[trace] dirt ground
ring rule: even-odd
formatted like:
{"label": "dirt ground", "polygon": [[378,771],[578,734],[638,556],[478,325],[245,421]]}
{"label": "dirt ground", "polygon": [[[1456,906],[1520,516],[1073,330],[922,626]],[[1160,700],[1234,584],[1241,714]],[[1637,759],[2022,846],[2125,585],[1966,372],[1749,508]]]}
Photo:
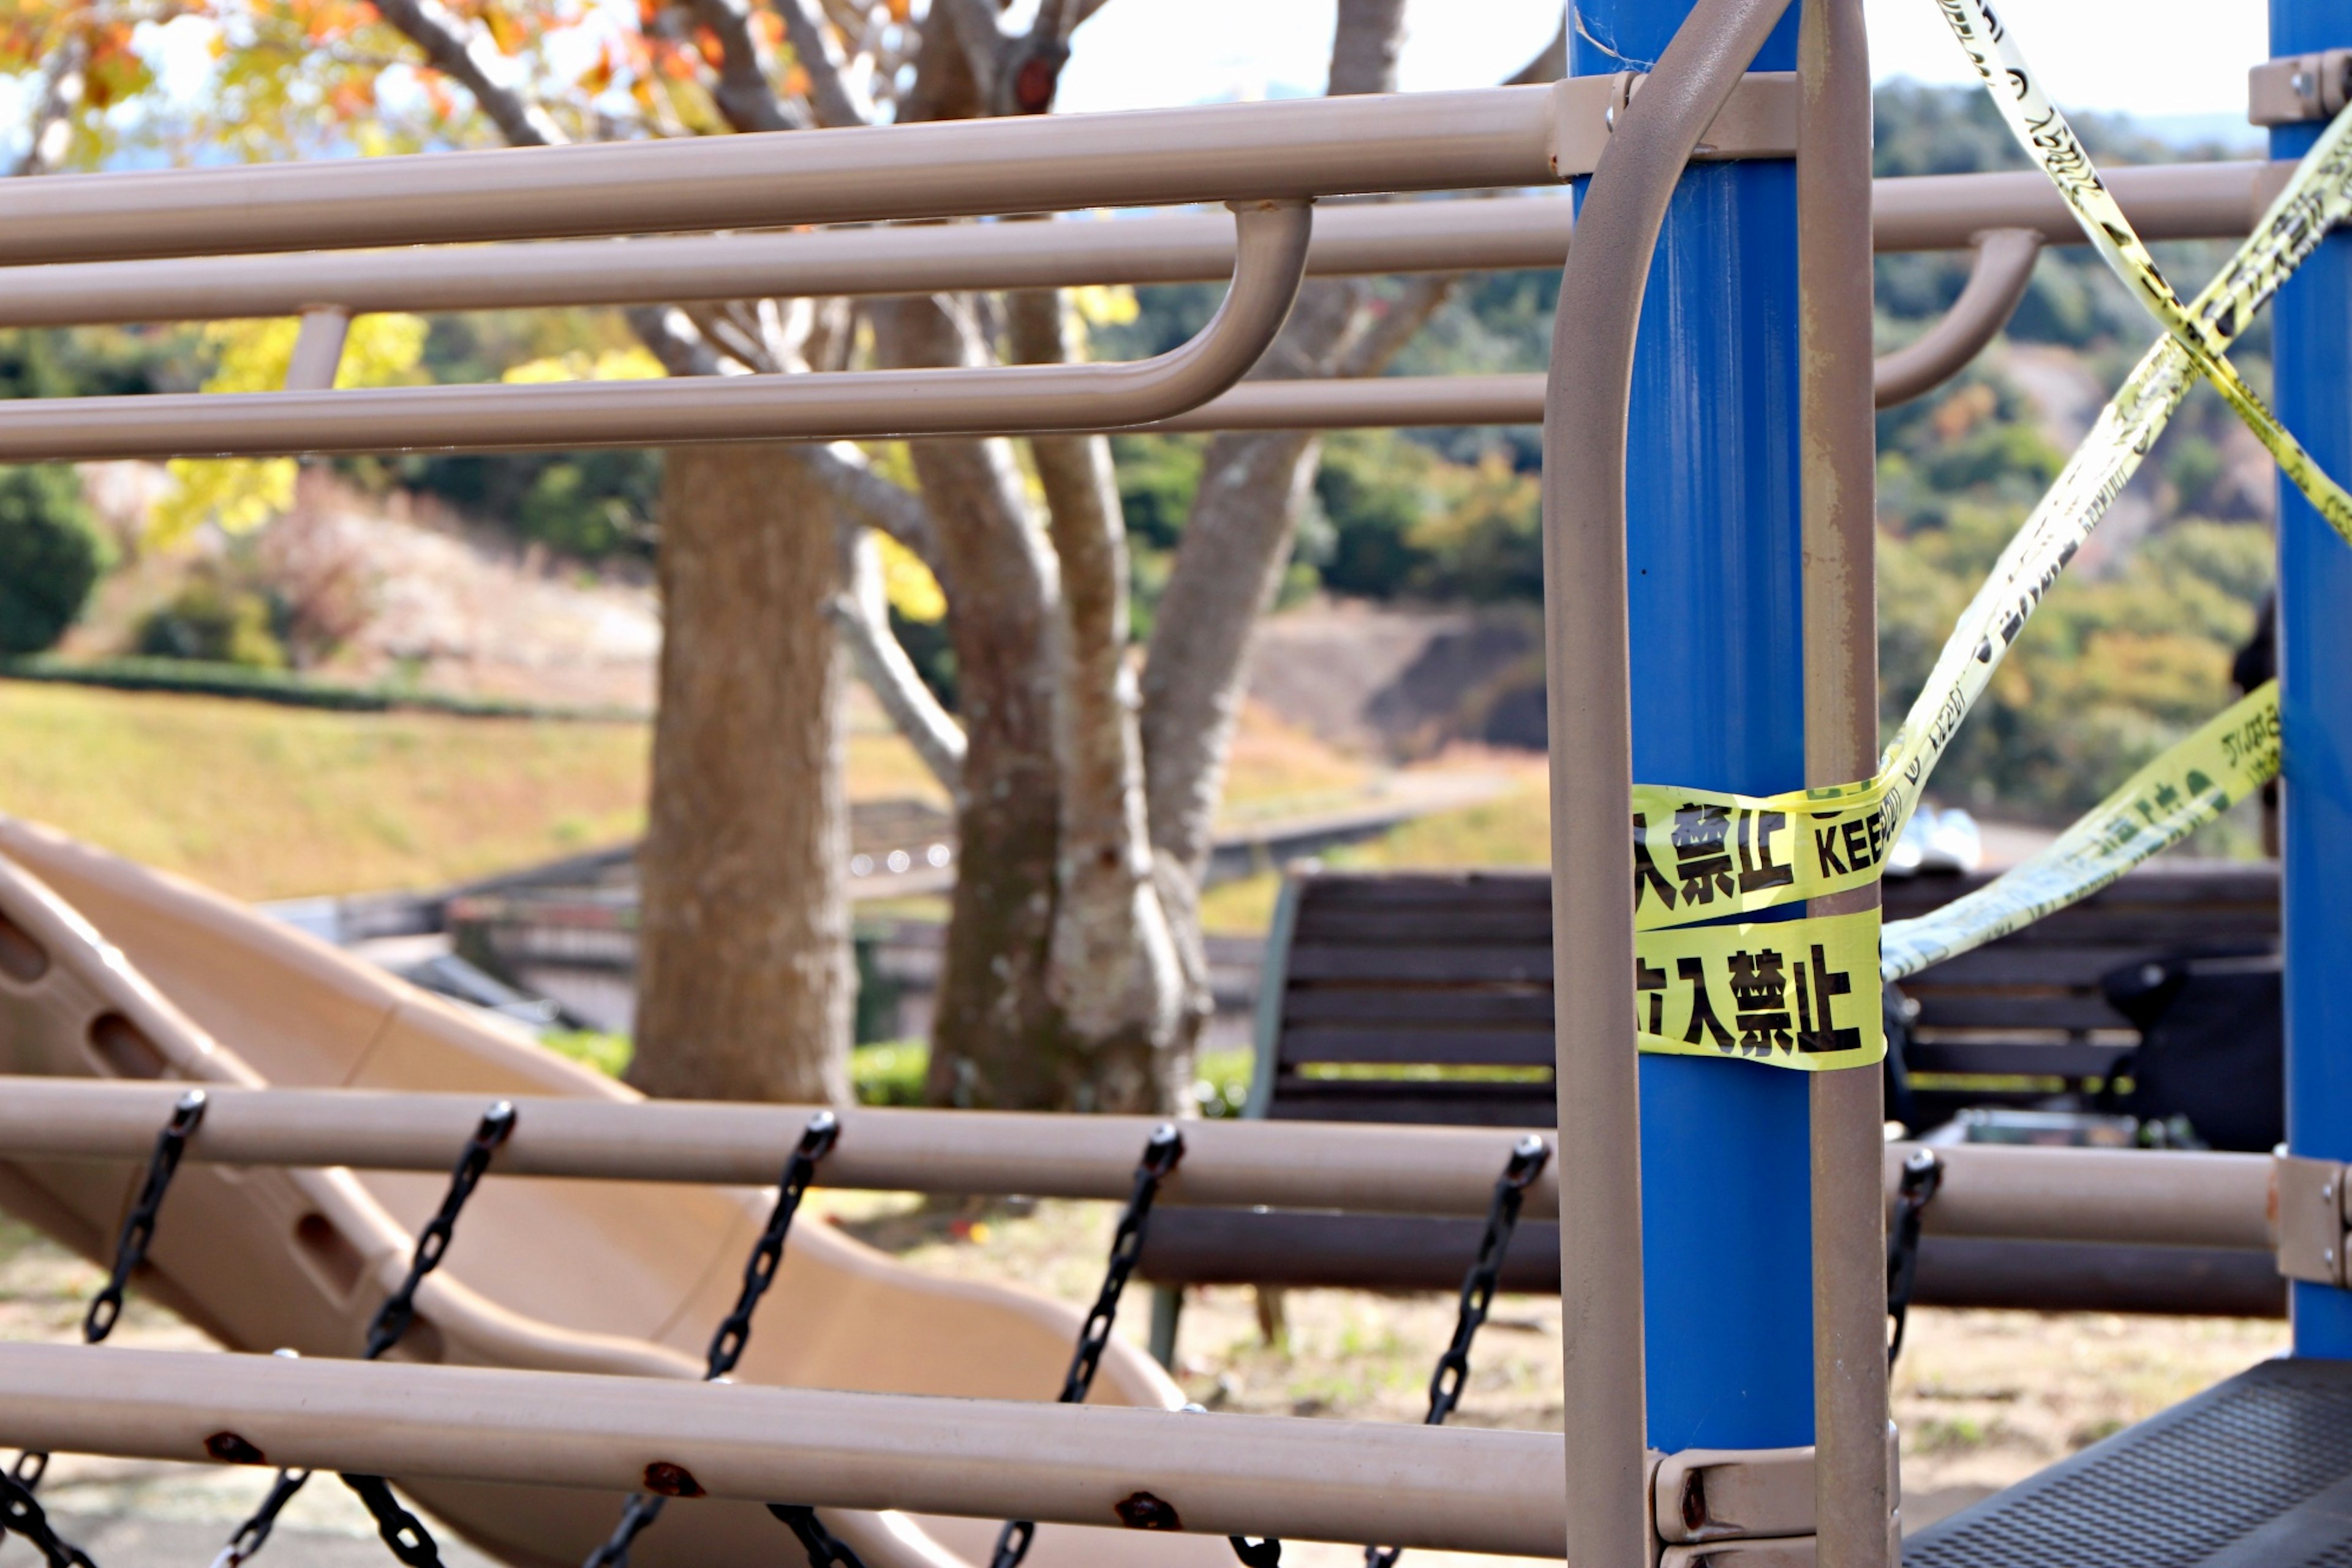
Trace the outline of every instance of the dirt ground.
{"label": "dirt ground", "polygon": [[[2284,1348],[2285,1325],[2271,1321],[1916,1310],[1894,1392],[1902,1437],[1906,1522],[1914,1530]],[[1194,1290],[1183,1315],[1178,1375],[1188,1394],[1209,1408],[1244,1413],[1409,1422],[1422,1418],[1428,1373],[1454,1325],[1452,1299],[1336,1290],[1289,1291],[1276,1305],[1240,1287]],[[1109,1205],[1010,1202],[941,1208],[912,1194],[814,1193],[802,1222],[831,1223],[929,1273],[1026,1285],[1082,1307],[1094,1297],[1115,1215]],[[259,1495],[267,1480],[256,1472],[68,1458],[58,1459],[42,1496],[83,1532],[107,1568],[187,1561],[190,1543],[218,1541]],[[1560,1428],[1559,1305],[1553,1298],[1502,1297],[1480,1338],[1457,1423],[1520,1429]],[[0,1340],[71,1342],[100,1273],[12,1221],[0,1220]],[[340,1487],[313,1485],[288,1513],[287,1531],[303,1545],[281,1560],[333,1568],[379,1560],[367,1517]],[[204,1335],[135,1295],[112,1343],[150,1348],[204,1348]],[[1361,1560],[1355,1549],[1296,1544],[1285,1557],[1291,1568],[1338,1568]],[[1150,1312],[1139,1284],[1123,1309],[1118,1331],[1141,1344]],[[1424,1568],[1498,1561],[1416,1552]],[[20,1542],[0,1547],[0,1568],[34,1562]],[[454,1568],[476,1568],[486,1561],[458,1547],[446,1554]],[[1271,1306],[1278,1334],[1269,1342],[1261,1311]],[[789,1331],[788,1323],[762,1321],[762,1331]]]}

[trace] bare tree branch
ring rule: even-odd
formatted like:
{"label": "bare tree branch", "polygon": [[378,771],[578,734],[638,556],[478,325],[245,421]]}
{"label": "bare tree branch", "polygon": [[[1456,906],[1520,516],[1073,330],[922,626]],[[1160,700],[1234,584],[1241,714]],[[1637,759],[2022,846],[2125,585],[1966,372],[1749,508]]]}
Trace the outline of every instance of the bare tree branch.
{"label": "bare tree branch", "polygon": [[[1254,629],[1277,588],[1319,454],[1319,437],[1310,432],[1222,434],[1213,441],[1155,624],[1143,676],[1141,729],[1152,843],[1168,866],[1162,879],[1197,879],[1204,868],[1244,687],[1244,674]],[[1443,296],[1440,281],[1391,328],[1364,318],[1370,289],[1359,280],[1314,281],[1304,288],[1283,333],[1253,374],[1330,375],[1360,346],[1363,368],[1378,368]],[[1332,94],[1392,91],[1403,30],[1404,0],[1339,0],[1328,88]]]}
{"label": "bare tree branch", "polygon": [[1339,0],[1327,92],[1328,96],[1395,92],[1398,89],[1398,61],[1404,37],[1405,0]]}
{"label": "bare tree branch", "polygon": [[[1145,816],[1135,679],[1129,658],[1128,557],[1121,504],[1106,438],[1066,436],[1031,438],[1029,444],[1048,509],[1048,528],[1060,570],[1056,751],[1060,777],[1059,898],[1053,937],[1055,991],[1073,1026],[1090,1038],[1137,1030],[1156,1047],[1174,1038],[1182,995],[1182,968],[1153,879],[1154,863]],[[1057,290],[1013,293],[1006,300],[1012,358],[1024,363],[1061,363],[1076,357],[1065,302]]]}
{"label": "bare tree branch", "polygon": [[1503,85],[1536,85],[1558,80],[1567,75],[1567,25],[1564,13],[1561,24],[1550,41],[1517,72],[1507,79]]}
{"label": "bare tree branch", "polygon": [[871,531],[861,527],[852,530],[847,591],[836,595],[829,608],[861,676],[897,727],[936,778],[960,800],[967,743],[962,729],[937,700],[890,628],[880,558]]}
{"label": "bare tree branch", "polygon": [[1376,308],[1335,358],[1334,372],[1341,377],[1358,377],[1380,374],[1447,300],[1460,280],[1458,275],[1424,275],[1409,279],[1397,297],[1377,301]]}
{"label": "bare tree branch", "polygon": [[1001,27],[994,0],[934,0],[932,14],[934,21],[944,19],[960,45],[983,112],[992,111],[1001,96],[1001,78],[1009,39]]}
{"label": "bare tree branch", "polygon": [[568,140],[547,111],[499,79],[494,72],[499,58],[491,43],[478,32],[467,27],[436,0],[376,0],[376,9],[383,18],[418,47],[433,66],[465,86],[510,144],[520,146],[562,144]]}
{"label": "bare tree branch", "polygon": [[796,61],[810,81],[808,100],[820,125],[834,127],[871,123],[875,118],[874,104],[848,80],[845,63],[817,8],[816,0],[772,0],[782,20]]}
{"label": "bare tree branch", "polygon": [[37,175],[53,171],[63,162],[71,145],[73,131],[72,114],[81,102],[86,89],[85,66],[87,52],[85,41],[77,34],[55,49],[44,67],[40,93],[28,124],[28,142],[11,173],[20,176]]}
{"label": "bare tree branch", "polygon": [[727,363],[717,350],[702,338],[690,318],[676,307],[641,306],[626,308],[625,317],[635,332],[672,376],[716,375],[742,373],[740,369]]}
{"label": "bare tree branch", "polygon": [[890,535],[925,563],[950,591],[930,512],[923,498],[875,472],[862,451],[852,443],[838,442],[824,446],[811,445],[804,449],[811,470],[839,505],[863,522]]}
{"label": "bare tree branch", "polygon": [[688,0],[695,18],[719,39],[721,50],[719,85],[712,97],[731,128],[739,132],[770,132],[806,129],[814,123],[805,110],[777,94],[765,48],[751,24],[751,11],[747,0]]}

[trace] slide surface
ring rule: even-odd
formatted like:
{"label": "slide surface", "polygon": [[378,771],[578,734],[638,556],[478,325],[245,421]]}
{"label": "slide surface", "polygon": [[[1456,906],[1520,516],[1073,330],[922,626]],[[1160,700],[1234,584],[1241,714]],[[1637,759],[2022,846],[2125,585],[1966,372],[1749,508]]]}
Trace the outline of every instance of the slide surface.
{"label": "slide surface", "polygon": [[[324,1087],[635,1099],[635,1092],[230,900],[11,818],[0,817],[0,1072]],[[419,1318],[395,1358],[695,1379],[711,1331],[731,1306],[770,1194],[685,1185],[497,1177],[495,1165],[462,1216],[446,1262],[419,1292]],[[414,1237],[446,1186],[442,1174],[243,1169],[190,1163],[176,1177],[139,1290],[168,1303],[236,1352],[357,1356],[370,1316],[404,1274]],[[776,1284],[760,1308],[739,1382],[983,1398],[1048,1399],[1059,1388],[1081,1315],[1062,1304],[1005,1288],[927,1277],[817,1222],[795,1226]],[[422,1481],[406,1489],[483,1549],[527,1568],[574,1568],[613,1526],[623,1499],[587,1491]],[[0,1205],[91,1258],[105,1262],[141,1173],[131,1163],[0,1161]],[[638,1568],[790,1566],[802,1553],[787,1530],[756,1505],[698,1500],[673,1503],[632,1554]],[[875,1568],[948,1568],[988,1562],[995,1522],[827,1510],[827,1522]],[[1223,1540],[1047,1525],[1027,1561],[1035,1568],[1207,1568],[1233,1561]],[[1093,1402],[1174,1407],[1182,1395],[1149,1357],[1116,1340],[1103,1359]]]}

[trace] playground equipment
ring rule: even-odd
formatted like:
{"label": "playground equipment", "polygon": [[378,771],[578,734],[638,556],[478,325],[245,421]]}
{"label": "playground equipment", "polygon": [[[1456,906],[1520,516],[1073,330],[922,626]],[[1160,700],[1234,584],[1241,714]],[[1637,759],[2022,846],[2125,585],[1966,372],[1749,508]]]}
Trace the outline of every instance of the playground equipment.
{"label": "playground equipment", "polygon": [[[8,1436],[38,1446],[387,1472],[516,1562],[574,1561],[611,1523],[608,1489],[780,1506],[816,1562],[832,1552],[806,1505],[877,1563],[977,1552],[1004,1516],[1146,1531],[1066,1538],[1066,1561],[1143,1561],[1224,1547],[1159,1531],[1335,1536],[1566,1555],[1572,1563],[1886,1563],[1895,1549],[1885,1389],[1885,1173],[1875,1071],[1782,1072],[1623,1047],[1662,1033],[1625,984],[1676,942],[1705,985],[1707,932],[1637,921],[1625,858],[1636,775],[1748,792],[1717,811],[1727,890],[1732,811],[1749,830],[1810,782],[1858,834],[1917,779],[1874,780],[1868,91],[1857,5],[1827,0],[1784,19],[1785,0],[1594,0],[1557,87],[368,161],[349,164],[56,178],[0,186],[0,263],[51,263],[1224,201],[1239,214],[1227,305],[1193,344],[1143,364],[616,384],[16,402],[0,408],[0,458],[1063,431],[1186,416],[1232,385],[1270,338],[1312,253],[1304,202],[1336,195],[1531,185],[1591,175],[1564,277],[1546,407],[1546,537],[1553,774],[1559,1163],[1528,1202],[1559,1207],[1568,1336],[1564,1438],[987,1404],[1042,1394],[1061,1363],[1069,1316],[1010,1295],[915,1279],[815,1229],[793,1239],[775,1297],[791,1326],[755,1342],[745,1379],[859,1392],[698,1386],[688,1351],[735,1293],[727,1271],[757,1222],[740,1195],[497,1177],[440,1272],[422,1280],[407,1355],[453,1365],[281,1363],[0,1346]],[[521,1106],[499,1161],[540,1159],[529,1089],[614,1100],[602,1087],[191,891],[29,831],[7,829],[0,988],[23,1066],[103,1075],[469,1091],[469,1107],[353,1100],[352,1121],[259,1092],[187,1137],[186,1186],[151,1254],[165,1294],[236,1346],[349,1348],[438,1185],[411,1173],[274,1169],[270,1158],[438,1166],[493,1095]],[[2342,1117],[2352,1070],[2296,1047],[2281,1229],[2305,1352],[2343,1353]],[[14,1203],[93,1250],[127,1190],[111,1089],[46,1100],[26,1089]],[[2033,174],[1967,188],[1950,214],[1890,213],[1883,244],[1961,244],[1987,226],[2034,232],[1983,247],[1969,332],[1995,315],[2026,251],[2077,219]],[[704,1132],[758,1137],[771,1172],[791,1136],[700,1108],[589,1107],[626,1122],[577,1131],[566,1160],[674,1182],[716,1173]],[[2035,1196],[2116,1176],[2116,1202],[2049,1205],[2049,1226],[2137,1239],[2173,1223],[2139,1165],[1985,1152]],[[1170,1185],[1232,1202],[1288,1202],[1387,1159],[1396,1134],[1326,1133],[1327,1172],[1265,1155],[1296,1124],[1231,1133],[1260,1163],[1219,1190],[1205,1157]],[[1814,941],[1807,1040],[1866,1064],[1871,1047],[1819,945],[1875,919],[1859,854],[1784,931]],[[2237,225],[2278,174],[2243,166],[2147,176],[2151,236]],[[2310,824],[2288,826],[2287,946],[2322,973],[2309,902],[2352,832],[2322,769]],[[714,1501],[642,1540],[649,1563],[774,1552],[776,1522]],[[2282,614],[2294,722],[2336,734],[2347,702],[2312,678],[2322,605],[2290,579]],[[2347,200],[2332,163],[2303,231],[2266,205],[2260,237],[2284,275]],[[965,1184],[1026,1128],[975,1121],[963,1163],[881,1164],[924,1185]],[[1440,1134],[1425,1150],[1430,1208],[1475,1213],[1483,1173]],[[2341,413],[2342,384],[2281,345],[2287,419]],[[2289,497],[2289,559],[2336,589],[2351,571]],[[1108,1346],[1104,1394],[1139,1406],[1174,1402],[1147,1363]],[[2217,376],[2223,328],[2168,314],[2166,353]],[[2217,1233],[2246,1238],[2255,1163],[2231,1165]],[[2291,1030],[2332,1026],[2327,994],[2290,988]],[[2352,328],[2326,317],[2299,331],[2296,353],[2341,351]],[[1490,385],[1447,405],[1496,408],[1520,394]],[[682,1116],[686,1146],[640,1131]],[[2305,279],[2281,300],[2331,309]],[[1119,1190],[1099,1152],[1083,1180]],[[1939,1215],[1971,1180],[1956,1160]],[[943,1419],[935,1394],[982,1396]],[[922,1510],[919,1525],[853,1510]],[[2291,14],[2297,47],[2326,39]],[[331,353],[299,360],[314,389]]]}

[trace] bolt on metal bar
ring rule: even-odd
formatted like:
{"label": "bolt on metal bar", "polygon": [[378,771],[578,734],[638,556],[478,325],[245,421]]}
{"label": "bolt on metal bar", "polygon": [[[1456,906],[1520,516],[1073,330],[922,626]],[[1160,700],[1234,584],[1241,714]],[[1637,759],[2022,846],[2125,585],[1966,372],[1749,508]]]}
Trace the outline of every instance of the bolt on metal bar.
{"label": "bolt on metal bar", "polygon": [[1559,1435],[985,1400],[961,1400],[485,1368],[0,1343],[0,1401],[11,1435],[61,1451],[204,1464],[226,1450],[258,1462],[400,1478],[637,1489],[653,1466],[711,1496],[761,1501],[786,1496],[829,1507],[995,1517],[1006,1508],[1045,1521],[1113,1526],[1148,1493],[1157,1521],[1196,1532],[1343,1541],[1368,1531],[1406,1546],[1541,1556],[1555,1552],[1564,1533]]}
{"label": "bolt on metal bar", "polygon": [[0,403],[0,461],[358,452],[422,449],[482,451],[553,446],[659,446],[700,439],[804,439],[1097,429],[1148,422],[1198,405],[1237,382],[1276,337],[1296,296],[1311,223],[1310,207],[1296,199],[1237,202],[1234,280],[1212,321],[1189,342],[1154,358],[1130,363],[972,367],[509,386],[501,384],[218,395],[182,394]]}

